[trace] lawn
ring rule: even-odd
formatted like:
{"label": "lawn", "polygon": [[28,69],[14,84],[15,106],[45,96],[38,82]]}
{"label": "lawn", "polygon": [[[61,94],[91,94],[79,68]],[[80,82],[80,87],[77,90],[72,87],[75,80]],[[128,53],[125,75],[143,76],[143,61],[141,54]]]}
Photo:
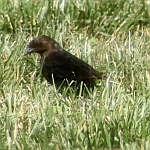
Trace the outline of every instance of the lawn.
{"label": "lawn", "polygon": [[[70,0],[56,0],[52,1],[48,0],[1,0],[0,3],[0,140],[0,150],[36,150],[100,150],[150,150],[150,50],[150,0],[94,0]],[[106,72],[107,77],[103,80],[97,81],[97,85],[92,92],[87,90],[85,95],[80,94],[76,95],[74,91],[69,87],[64,88],[62,94],[56,90],[54,85],[50,85],[42,76],[40,72],[40,57],[36,54],[25,57],[23,55],[29,42],[32,38],[43,34],[49,36],[57,41],[66,50],[88,63],[100,72]]]}

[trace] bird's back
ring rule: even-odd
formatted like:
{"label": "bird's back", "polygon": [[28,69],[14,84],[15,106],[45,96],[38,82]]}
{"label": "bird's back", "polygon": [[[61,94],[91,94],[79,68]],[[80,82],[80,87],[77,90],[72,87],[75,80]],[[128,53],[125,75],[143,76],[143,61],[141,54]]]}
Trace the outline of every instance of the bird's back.
{"label": "bird's back", "polygon": [[51,83],[52,83],[52,73],[55,81],[60,83],[65,79],[69,80],[68,81],[68,82],[75,81],[78,83],[82,82],[83,81],[87,86],[93,84],[95,84],[95,80],[97,79],[101,79],[102,78],[102,74],[95,70],[95,69],[85,62],[81,60],[75,56],[64,50],[55,52],[53,52],[48,55],[44,60],[43,65],[43,71],[42,71],[45,78]]}

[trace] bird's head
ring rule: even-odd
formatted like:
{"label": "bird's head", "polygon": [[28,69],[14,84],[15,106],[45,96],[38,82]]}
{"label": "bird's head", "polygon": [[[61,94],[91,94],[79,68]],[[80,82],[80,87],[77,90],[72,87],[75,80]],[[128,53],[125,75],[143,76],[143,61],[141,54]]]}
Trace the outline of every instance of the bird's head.
{"label": "bird's head", "polygon": [[41,54],[41,55],[46,52],[49,51],[49,52],[52,51],[60,50],[61,48],[59,44],[54,40],[48,37],[49,36],[42,35],[40,36],[39,36],[35,38],[31,41],[27,47],[25,54],[24,52],[24,56],[25,56],[34,52],[37,53]]}

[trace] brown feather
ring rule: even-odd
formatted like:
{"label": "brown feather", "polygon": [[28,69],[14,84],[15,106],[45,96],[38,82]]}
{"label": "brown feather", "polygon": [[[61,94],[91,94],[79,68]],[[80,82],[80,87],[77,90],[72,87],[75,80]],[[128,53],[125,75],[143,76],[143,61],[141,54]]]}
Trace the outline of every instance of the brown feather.
{"label": "brown feather", "polygon": [[46,80],[52,84],[52,75],[53,73],[54,80],[56,85],[59,86],[65,80],[66,80],[70,83],[71,81],[75,81],[76,83],[76,85],[78,85],[83,81],[84,85],[85,83],[88,88],[92,87],[93,88],[95,84],[96,79],[102,79],[104,74],[97,71],[91,66],[85,62],[68,52],[63,49],[56,41],[51,38],[47,37],[49,36],[42,35],[35,38],[30,42],[24,55],[27,55],[34,52],[37,53],[39,53],[41,55],[41,59],[42,73]]}

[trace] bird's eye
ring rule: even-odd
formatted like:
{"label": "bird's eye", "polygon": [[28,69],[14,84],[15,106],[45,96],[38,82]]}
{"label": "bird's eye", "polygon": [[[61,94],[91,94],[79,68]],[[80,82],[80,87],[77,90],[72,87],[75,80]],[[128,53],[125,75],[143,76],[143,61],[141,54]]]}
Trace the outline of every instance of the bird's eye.
{"label": "bird's eye", "polygon": [[42,42],[34,42],[34,45],[35,47],[43,45],[42,44]]}
{"label": "bird's eye", "polygon": [[44,43],[41,41],[37,44],[42,45]]}

